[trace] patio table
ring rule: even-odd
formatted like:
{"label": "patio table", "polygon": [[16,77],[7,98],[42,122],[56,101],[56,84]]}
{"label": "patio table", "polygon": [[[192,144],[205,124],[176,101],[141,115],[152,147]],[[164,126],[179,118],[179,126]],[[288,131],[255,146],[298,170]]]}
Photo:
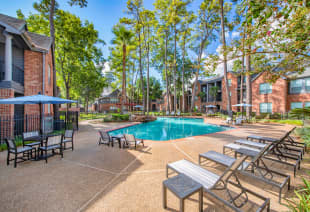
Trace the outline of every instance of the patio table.
{"label": "patio table", "polygon": [[[119,144],[119,148],[121,148],[121,144],[123,137],[124,139],[123,135],[114,135],[116,136],[111,136],[112,140],[112,147],[114,146],[113,142],[114,144],[113,139],[117,140]],[[124,149],[124,144],[123,147]]]}
{"label": "patio table", "polygon": [[46,137],[41,135],[37,136],[34,136],[26,138],[23,140],[27,142],[28,141],[35,141],[35,145],[33,142],[32,145],[25,144],[25,146],[29,146],[33,148],[34,148],[35,152],[35,158],[32,159],[34,160],[38,160],[38,151],[39,147],[43,145],[43,141],[47,138]]}
{"label": "patio table", "polygon": [[178,174],[180,175],[175,176],[164,181],[163,182],[163,207],[167,209],[167,188],[173,193],[180,199],[180,211],[184,211],[184,200],[193,194],[197,192],[199,193],[199,211],[203,211],[203,196],[202,185],[183,174]]}

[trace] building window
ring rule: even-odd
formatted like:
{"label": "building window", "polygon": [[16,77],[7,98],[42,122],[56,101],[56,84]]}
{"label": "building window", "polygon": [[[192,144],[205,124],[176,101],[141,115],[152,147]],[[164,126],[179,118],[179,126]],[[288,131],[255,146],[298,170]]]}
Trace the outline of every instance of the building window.
{"label": "building window", "polygon": [[291,110],[297,108],[303,108],[303,103],[301,102],[292,102],[291,105]]}
{"label": "building window", "polygon": [[230,98],[232,94],[231,95],[231,90],[229,93]]}
{"label": "building window", "polygon": [[228,79],[228,86],[231,86],[231,79]]}
{"label": "building window", "polygon": [[260,109],[260,113],[272,113],[272,103],[260,103],[260,107],[259,105]]}
{"label": "building window", "polygon": [[268,94],[272,93],[272,85],[269,83],[261,83],[259,86],[259,90],[260,94]]}
{"label": "building window", "polygon": [[50,86],[51,82],[51,68],[49,63],[48,68],[48,83]]}
{"label": "building window", "polygon": [[305,102],[305,107],[310,107],[310,102]]}
{"label": "building window", "polygon": [[48,111],[47,111],[49,115],[51,112],[51,105],[50,104],[46,105],[48,106]]}
{"label": "building window", "polygon": [[301,93],[302,89],[302,79],[298,79],[296,80],[292,80],[290,83],[290,93]]}
{"label": "building window", "polygon": [[306,91],[310,91],[310,78],[305,78],[305,89]]}

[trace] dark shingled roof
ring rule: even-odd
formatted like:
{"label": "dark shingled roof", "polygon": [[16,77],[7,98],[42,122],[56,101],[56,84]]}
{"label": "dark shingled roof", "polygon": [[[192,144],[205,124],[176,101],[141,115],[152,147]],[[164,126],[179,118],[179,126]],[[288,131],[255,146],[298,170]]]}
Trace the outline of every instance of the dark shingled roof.
{"label": "dark shingled roof", "polygon": [[116,97],[114,98],[119,97],[120,93],[120,92],[117,88],[116,90],[107,95],[106,95],[101,98],[105,98]]}
{"label": "dark shingled roof", "polygon": [[5,23],[10,26],[19,31],[25,26],[26,22],[23,20],[19,19],[9,16],[5,15],[0,13],[0,21],[4,22]]}
{"label": "dark shingled roof", "polygon": [[204,80],[198,80],[200,84],[213,83],[214,82],[221,81],[223,77],[224,76],[217,76]]}
{"label": "dark shingled roof", "polygon": [[28,40],[28,44],[29,42],[31,46],[30,48],[33,50],[41,50],[48,51],[51,45],[51,38],[47,36],[34,33],[28,31],[27,29],[25,20],[18,19],[10,16],[5,15],[0,13],[0,22],[1,22],[9,26],[15,30],[20,33],[25,40]]}
{"label": "dark shingled roof", "polygon": [[31,41],[34,46],[34,47],[46,50],[48,51],[50,47],[51,43],[51,38],[47,36],[34,33],[30,32],[27,32],[27,34],[31,39]]}

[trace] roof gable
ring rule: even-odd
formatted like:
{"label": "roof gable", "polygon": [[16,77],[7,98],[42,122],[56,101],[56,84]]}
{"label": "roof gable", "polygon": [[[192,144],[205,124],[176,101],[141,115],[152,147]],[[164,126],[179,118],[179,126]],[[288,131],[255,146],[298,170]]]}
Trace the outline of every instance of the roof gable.
{"label": "roof gable", "polygon": [[41,51],[46,52],[50,49],[52,42],[51,38],[47,36],[34,33],[30,32],[27,30],[27,26],[25,20],[18,19],[10,16],[5,15],[0,13],[0,25],[1,25],[6,29],[4,30],[10,33],[18,35],[16,36],[21,36],[24,41],[31,50],[36,51]]}

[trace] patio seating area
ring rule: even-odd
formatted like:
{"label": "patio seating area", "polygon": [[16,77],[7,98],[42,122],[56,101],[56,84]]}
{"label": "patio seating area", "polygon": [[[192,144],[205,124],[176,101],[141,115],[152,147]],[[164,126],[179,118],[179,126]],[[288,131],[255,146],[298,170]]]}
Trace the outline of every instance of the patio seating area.
{"label": "patio seating area", "polygon": [[[279,139],[292,129],[292,126],[275,124],[244,124],[235,129],[204,135],[179,139],[172,141],[154,141],[144,140],[142,145],[135,145],[139,143],[133,138],[125,138],[131,143],[130,148],[119,148],[119,145],[98,145],[98,141],[104,144],[110,144],[113,139],[103,135],[99,136],[98,131],[116,128],[127,125],[129,123],[100,123],[92,121],[82,121],[80,125],[80,130],[74,133],[74,152],[69,144],[69,151],[64,151],[64,157],[50,157],[47,164],[43,161],[27,161],[20,164],[15,169],[13,165],[6,166],[7,152],[0,152],[0,188],[1,192],[0,199],[1,208],[5,211],[40,211],[43,207],[48,211],[112,211],[160,211],[164,211],[163,204],[163,182],[166,178],[166,166],[185,159],[187,165],[195,164],[198,168],[199,153],[205,158],[207,157],[203,154],[212,151],[208,158],[215,156],[215,152],[222,153],[224,146],[236,141],[257,136],[271,136]],[[207,170],[214,175],[226,179],[236,175],[240,183],[243,192],[250,190],[263,197],[270,198],[270,211],[282,211],[288,209],[279,202],[279,187],[282,200],[294,196],[294,190],[297,186],[302,184],[301,177],[306,177],[310,167],[310,159],[309,154],[301,152],[295,154],[302,154],[300,169],[296,169],[296,178],[291,167],[275,161],[264,160],[264,164],[260,164],[285,175],[282,181],[287,186],[278,186],[271,183],[263,183],[247,175],[252,174],[251,170],[236,171],[238,167],[234,167],[229,171],[225,171],[227,166],[234,164],[234,151],[224,155],[231,160],[232,164],[215,163],[215,160],[210,160],[201,164],[203,168],[197,171]],[[203,211],[229,211],[232,210],[216,198],[228,195],[221,189],[211,193],[203,192]],[[195,192],[192,196],[185,198],[184,211],[199,211],[199,192]],[[171,211],[179,211],[180,199],[171,192],[167,190],[167,209]],[[260,198],[251,194],[242,210],[252,212],[259,203],[263,204]],[[260,157],[252,158],[247,167],[255,166],[265,152],[271,150],[270,142],[261,142]],[[207,123],[220,124],[220,120],[212,119],[206,119]],[[251,144],[244,141],[235,144],[244,146]],[[285,176],[289,176],[290,182],[290,190],[288,190],[287,180]],[[274,176],[273,181],[279,181],[283,176]],[[69,131],[63,139],[70,141]],[[242,158],[236,162],[239,166],[246,158]],[[34,200],[36,204],[28,204]],[[240,187],[232,192],[238,192]],[[285,142],[290,142],[289,138]]]}

